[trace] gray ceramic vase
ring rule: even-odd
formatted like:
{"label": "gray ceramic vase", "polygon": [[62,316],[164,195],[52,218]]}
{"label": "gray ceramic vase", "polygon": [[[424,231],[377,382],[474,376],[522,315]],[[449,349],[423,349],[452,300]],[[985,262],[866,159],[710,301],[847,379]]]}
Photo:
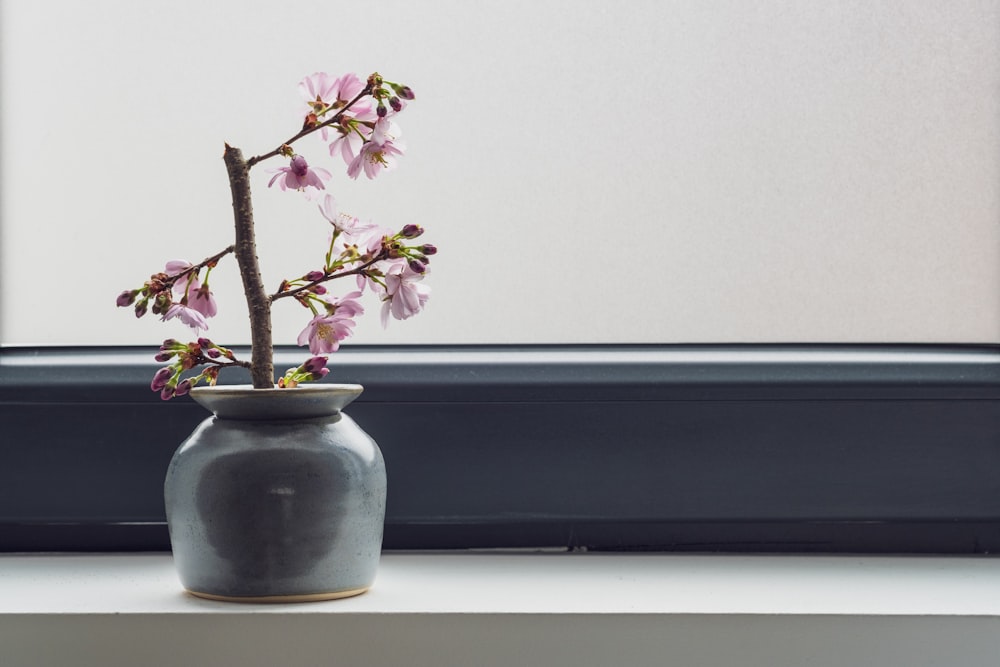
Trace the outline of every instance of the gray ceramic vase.
{"label": "gray ceramic vase", "polygon": [[386,494],[385,466],[378,445],[341,410],[363,391],[360,385],[311,385],[289,389],[260,389],[226,386],[196,388],[190,393],[196,401],[213,412],[178,449],[170,463],[165,482],[166,511],[175,564],[183,586],[198,597],[251,602],[279,602],[333,599],[364,593],[373,583],[381,548]]}

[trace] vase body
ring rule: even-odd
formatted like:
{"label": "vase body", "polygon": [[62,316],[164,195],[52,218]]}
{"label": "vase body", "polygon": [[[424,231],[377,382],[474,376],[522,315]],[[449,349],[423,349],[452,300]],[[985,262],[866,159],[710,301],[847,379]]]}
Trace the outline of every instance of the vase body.
{"label": "vase body", "polygon": [[381,548],[386,496],[385,465],[376,443],[341,410],[363,390],[359,385],[313,385],[291,389],[258,389],[224,386],[192,389],[192,397],[215,414],[201,423],[173,456],[165,481],[165,504],[174,560],[182,585],[191,593],[207,598],[244,601],[302,601],[341,598],[362,593],[373,583]]}

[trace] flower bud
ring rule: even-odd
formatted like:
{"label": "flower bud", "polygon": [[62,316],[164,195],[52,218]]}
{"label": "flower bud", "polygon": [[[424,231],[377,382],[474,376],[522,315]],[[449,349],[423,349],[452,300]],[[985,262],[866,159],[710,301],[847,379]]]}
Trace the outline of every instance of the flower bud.
{"label": "flower bud", "polygon": [[155,374],[150,386],[152,391],[160,391],[165,388],[172,377],[174,373],[174,369],[172,367],[168,366],[159,369]]}
{"label": "flower bud", "polygon": [[322,295],[327,293],[327,288],[321,285],[316,285],[309,288],[309,291],[318,295]]}
{"label": "flower bud", "polygon": [[170,360],[177,353],[171,352],[160,352],[153,358],[158,362],[165,362]]}
{"label": "flower bud", "polygon": [[172,338],[167,338],[169,339],[165,339],[161,345],[160,350],[164,351],[173,349],[177,349],[184,346],[177,340]]}
{"label": "flower bud", "polygon": [[156,297],[154,303],[154,313],[165,313],[173,305],[171,297],[168,292],[161,292]]}
{"label": "flower bud", "polygon": [[389,103],[392,108],[395,112],[399,112],[402,108],[402,104],[399,98],[394,96],[389,99]]}
{"label": "flower bud", "polygon": [[426,255],[435,255],[438,251],[435,245],[431,244],[424,244],[418,248],[420,252]]}
{"label": "flower bud", "polygon": [[173,386],[167,385],[161,390],[160,395],[161,399],[165,401],[171,399],[175,394],[175,390]]}
{"label": "flower bud", "polygon": [[328,361],[328,357],[322,356],[314,356],[303,363],[301,367],[304,372],[312,373],[316,373],[325,368]]}
{"label": "flower bud", "polygon": [[135,307],[135,317],[140,318],[147,313],[147,308],[148,300],[144,299],[137,303]]}
{"label": "flower bud", "polygon": [[175,396],[182,396],[188,394],[192,386],[190,379],[185,379],[178,384],[175,390]]}
{"label": "flower bud", "polygon": [[329,369],[323,368],[315,372],[307,375],[302,379],[305,381],[316,381],[320,380],[324,377],[329,374]]}
{"label": "flower bud", "polygon": [[209,348],[211,349],[206,350],[206,354],[209,358],[216,359],[220,357],[222,353],[218,349],[214,348]]}
{"label": "flower bud", "polygon": [[387,110],[383,103],[380,99],[377,109],[377,113],[378,117],[383,118],[387,115]]}
{"label": "flower bud", "polygon": [[213,348],[214,344],[211,340],[204,337],[199,337],[197,342],[199,347],[202,349],[206,349]]}
{"label": "flower bud", "polygon": [[411,88],[407,86],[403,85],[395,84],[390,85],[395,93],[401,98],[407,100],[413,100],[415,96]]}
{"label": "flower bud", "polygon": [[426,269],[426,265],[422,262],[412,258],[409,262],[409,267],[416,273],[421,274],[425,273]]}
{"label": "flower bud", "polygon": [[139,290],[126,290],[119,294],[116,300],[117,307],[126,307],[132,305]]}
{"label": "flower bud", "polygon": [[407,224],[401,229],[400,235],[408,239],[413,239],[419,237],[424,233],[424,229],[420,226],[415,224]]}
{"label": "flower bud", "polygon": [[325,275],[325,273],[321,271],[311,271],[304,276],[303,275],[303,279],[310,282],[322,279]]}

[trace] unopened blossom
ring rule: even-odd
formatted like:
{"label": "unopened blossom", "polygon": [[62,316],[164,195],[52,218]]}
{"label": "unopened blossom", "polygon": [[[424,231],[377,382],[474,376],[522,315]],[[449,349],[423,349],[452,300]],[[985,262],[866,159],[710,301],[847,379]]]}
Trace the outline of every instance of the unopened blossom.
{"label": "unopened blossom", "polygon": [[197,331],[202,330],[208,330],[208,325],[204,316],[198,310],[175,302],[162,316],[162,321],[167,321],[174,318],[178,318],[185,324],[191,327]]}
{"label": "unopened blossom", "polygon": [[382,327],[387,327],[389,315],[396,319],[405,320],[421,311],[429,297],[430,288],[420,282],[428,274],[415,272],[407,263],[394,263],[384,278],[387,293],[383,296],[383,305],[381,313]]}
{"label": "unopened blossom", "polygon": [[311,168],[304,157],[300,155],[294,155],[291,160],[289,166],[269,171],[275,174],[268,183],[269,188],[276,182],[282,191],[290,189],[304,191],[311,187],[321,190],[326,189],[323,181],[332,178],[332,174],[324,168]]}
{"label": "unopened blossom", "polygon": [[174,374],[174,370],[172,366],[168,366],[159,369],[154,376],[150,386],[151,390],[155,392],[161,391],[167,384]]}
{"label": "unopened blossom", "polygon": [[381,171],[394,168],[396,164],[396,156],[403,155],[403,145],[397,141],[399,134],[398,127],[387,118],[380,118],[376,123],[371,139],[365,143],[361,150],[348,167],[348,175],[355,180],[363,169],[368,179],[374,179]]}

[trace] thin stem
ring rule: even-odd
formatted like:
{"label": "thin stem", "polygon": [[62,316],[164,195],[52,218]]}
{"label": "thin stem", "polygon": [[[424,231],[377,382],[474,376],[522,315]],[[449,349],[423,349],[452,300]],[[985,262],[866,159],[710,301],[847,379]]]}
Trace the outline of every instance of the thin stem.
{"label": "thin stem", "polygon": [[372,93],[372,87],[369,83],[363,90],[330,118],[323,122],[311,127],[304,128],[289,139],[284,142],[277,148],[269,152],[262,155],[249,158],[246,163],[248,169],[252,167],[259,162],[281,154],[284,147],[289,146],[296,141],[320,129],[337,123],[351,107],[363,97]]}
{"label": "thin stem", "polygon": [[273,294],[269,298],[272,302],[278,299],[286,297],[291,297],[303,292],[310,290],[312,287],[331,280],[348,276],[360,274],[377,262],[385,258],[382,253],[361,265],[348,271],[326,274],[322,277],[294,289]]}

